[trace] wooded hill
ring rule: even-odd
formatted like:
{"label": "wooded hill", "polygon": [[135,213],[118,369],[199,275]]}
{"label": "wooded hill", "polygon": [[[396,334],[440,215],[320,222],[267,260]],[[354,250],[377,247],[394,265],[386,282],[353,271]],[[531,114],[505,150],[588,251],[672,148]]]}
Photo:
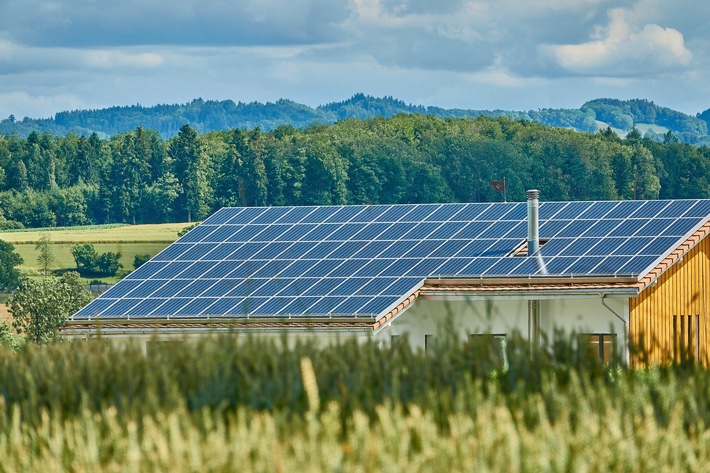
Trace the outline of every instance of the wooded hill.
{"label": "wooded hill", "polygon": [[710,109],[695,116],[686,115],[646,100],[628,100],[600,99],[587,102],[578,109],[547,109],[523,111],[450,109],[407,104],[391,97],[378,98],[357,94],[347,100],[314,108],[283,99],[273,103],[236,103],[231,100],[219,101],[205,101],[199,98],[187,104],[115,107],[99,110],[78,110],[58,113],[52,119],[29,119],[17,120],[12,116],[0,122],[0,133],[15,133],[26,138],[31,132],[48,133],[60,136],[73,132],[85,137],[95,133],[105,138],[141,127],[147,130],[155,130],[164,139],[169,139],[178,133],[182,125],[187,124],[199,132],[222,131],[234,128],[270,131],[284,125],[300,128],[316,124],[332,124],[348,118],[367,119],[377,117],[389,118],[398,114],[423,114],[446,118],[504,117],[516,120],[529,120],[555,127],[569,128],[586,132],[595,132],[610,126],[622,137],[635,126],[643,135],[661,142],[666,133],[671,132],[679,141],[697,144],[709,144]]}
{"label": "wooded hill", "polygon": [[90,224],[182,222],[200,220],[223,206],[364,204],[501,201],[503,195],[495,193],[489,181],[506,179],[508,201],[524,201],[526,188],[538,188],[543,200],[595,200],[673,198],[710,198],[710,147],[677,142],[674,135],[666,135],[664,143],[642,137],[636,128],[623,139],[608,128],[598,133],[585,133],[507,118],[443,118],[417,114],[364,120],[348,119],[333,125],[321,125],[300,129],[283,125],[271,131],[233,129],[202,134],[184,124],[176,136],[166,141],[155,132],[139,128],[104,140],[93,133],[89,138],[70,133],[63,137],[34,133],[26,137],[0,135],[0,228],[69,226]]}

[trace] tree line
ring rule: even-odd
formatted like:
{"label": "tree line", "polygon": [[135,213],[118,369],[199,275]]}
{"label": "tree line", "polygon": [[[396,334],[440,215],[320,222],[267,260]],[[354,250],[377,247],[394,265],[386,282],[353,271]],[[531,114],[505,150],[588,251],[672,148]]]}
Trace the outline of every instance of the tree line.
{"label": "tree line", "polygon": [[582,133],[527,121],[485,117],[458,119],[415,114],[363,120],[347,119],[332,125],[320,125],[299,129],[284,125],[270,131],[235,129],[201,134],[184,124],[175,137],[164,141],[157,132],[140,128],[104,140],[95,134],[86,137],[71,133],[61,137],[33,132],[26,138],[0,134],[0,228],[45,227],[111,223],[150,223],[199,221],[222,206],[257,206],[500,201],[489,181],[506,178],[508,200],[524,200],[525,189],[538,188],[545,200],[600,200],[710,197],[710,148],[679,143],[670,132],[661,143],[644,137],[635,129],[622,140],[610,128],[596,133]]}
{"label": "tree line", "polygon": [[694,117],[641,99],[628,100],[600,99],[588,101],[578,109],[501,110],[447,109],[439,107],[408,104],[392,97],[374,97],[359,93],[346,100],[313,107],[282,99],[272,103],[221,101],[196,99],[184,104],[164,104],[152,106],[135,105],[94,110],[76,110],[57,113],[53,118],[17,120],[13,115],[0,121],[0,133],[16,133],[25,138],[32,132],[42,133],[48,132],[61,137],[72,131],[88,138],[94,131],[103,138],[134,130],[139,127],[156,130],[165,141],[175,136],[183,124],[188,124],[200,133],[229,130],[234,128],[272,131],[283,125],[303,128],[318,124],[331,124],[351,118],[363,120],[378,117],[390,118],[399,114],[417,114],[432,115],[442,118],[476,118],[480,116],[533,121],[550,126],[574,129],[578,131],[591,132],[610,126],[621,134],[626,134],[634,126],[643,127],[645,135],[661,142],[666,131],[672,131],[680,141],[698,145],[710,144],[708,129],[710,122],[710,109]]}

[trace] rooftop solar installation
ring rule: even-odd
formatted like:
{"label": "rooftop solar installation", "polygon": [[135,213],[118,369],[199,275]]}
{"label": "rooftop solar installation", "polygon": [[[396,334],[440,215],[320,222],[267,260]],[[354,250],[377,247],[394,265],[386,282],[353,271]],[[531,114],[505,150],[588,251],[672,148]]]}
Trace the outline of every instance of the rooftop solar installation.
{"label": "rooftop solar installation", "polygon": [[644,274],[706,222],[710,214],[710,200],[653,201],[541,202],[539,206],[540,257],[519,256],[527,236],[527,204],[518,203],[421,204],[240,208],[223,208],[75,314],[72,319],[114,318],[129,319],[212,317],[377,317],[389,311],[419,287],[426,278],[548,277],[601,276],[638,277]]}

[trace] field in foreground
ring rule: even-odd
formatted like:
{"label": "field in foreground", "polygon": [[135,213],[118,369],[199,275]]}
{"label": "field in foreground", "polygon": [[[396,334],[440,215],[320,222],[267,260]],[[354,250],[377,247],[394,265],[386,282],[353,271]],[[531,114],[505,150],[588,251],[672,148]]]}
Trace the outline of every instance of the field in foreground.
{"label": "field in foreground", "polygon": [[[38,253],[35,246],[41,235],[46,233],[50,236],[55,260],[51,270],[75,269],[75,263],[71,254],[71,246],[80,243],[92,243],[99,254],[110,251],[122,253],[120,261],[126,271],[133,270],[134,255],[147,254],[152,257],[178,238],[177,233],[190,224],[184,223],[170,223],[168,224],[133,225],[116,225],[62,228],[42,230],[32,230],[0,232],[0,239],[13,244],[17,253],[23,257],[25,263],[19,266],[20,270],[27,274],[39,274],[40,270],[37,261]],[[115,278],[105,278],[110,282],[114,282]]]}
{"label": "field in foreground", "polygon": [[153,345],[146,356],[136,349],[117,349],[103,343],[76,343],[0,354],[0,471],[340,471],[494,471],[517,472],[548,471],[705,471],[710,459],[710,372],[690,366],[668,366],[645,370],[627,370],[604,366],[558,341],[552,353],[537,353],[532,361],[524,344],[514,340],[508,346],[509,369],[502,371],[480,346],[461,345],[445,338],[430,353],[412,352],[405,343],[386,348],[347,342],[327,348],[276,341],[225,337],[194,344],[179,342]]}

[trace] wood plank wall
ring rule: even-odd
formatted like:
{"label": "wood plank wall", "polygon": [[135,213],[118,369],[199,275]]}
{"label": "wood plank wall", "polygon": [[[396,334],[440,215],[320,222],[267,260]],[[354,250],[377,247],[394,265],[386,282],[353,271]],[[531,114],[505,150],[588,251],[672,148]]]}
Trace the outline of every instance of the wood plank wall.
{"label": "wood plank wall", "polygon": [[640,365],[666,363],[686,357],[697,358],[705,366],[709,365],[709,354],[707,326],[708,315],[707,310],[710,293],[709,281],[710,271],[710,238],[704,238],[681,259],[659,277],[656,283],[648,287],[636,298],[630,298],[629,315],[629,337],[632,348],[631,359],[632,365]]}

